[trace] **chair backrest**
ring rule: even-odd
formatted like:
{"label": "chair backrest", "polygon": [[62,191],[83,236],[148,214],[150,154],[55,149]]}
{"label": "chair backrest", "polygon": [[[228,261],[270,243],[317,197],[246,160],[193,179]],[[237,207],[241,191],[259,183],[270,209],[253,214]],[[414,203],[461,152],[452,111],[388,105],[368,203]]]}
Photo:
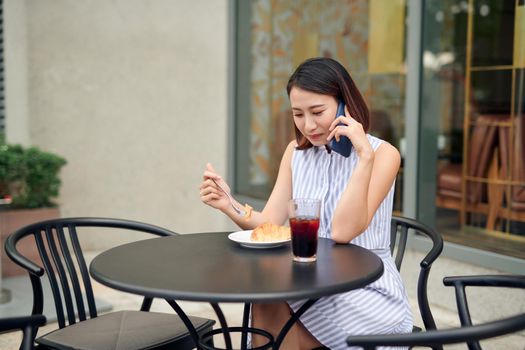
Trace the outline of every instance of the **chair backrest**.
{"label": "chair backrest", "polygon": [[466,276],[446,277],[443,281],[445,285],[455,287],[457,306],[461,324],[460,328],[441,330],[431,330],[423,332],[408,334],[351,336],[347,338],[347,344],[351,346],[360,346],[366,349],[374,349],[380,346],[439,346],[458,343],[467,343],[469,350],[477,350],[482,349],[478,341],[520,331],[525,329],[525,313],[523,313],[495,321],[488,322],[472,326],[465,290],[466,286],[488,287],[525,288],[525,275],[479,275],[477,276]]}
{"label": "chair backrest", "polygon": [[24,316],[18,317],[4,318],[0,319],[0,333],[5,331],[18,330],[22,330],[23,334],[22,342],[20,348],[22,350],[32,350],[34,347],[34,339],[36,335],[37,331],[39,327],[45,325],[46,321],[45,316],[41,315],[32,315],[30,316]]}
{"label": "chair backrest", "polygon": [[413,230],[415,233],[426,236],[432,240],[432,246],[430,250],[420,263],[420,271],[417,286],[417,294],[420,313],[426,329],[436,329],[436,325],[431,311],[429,305],[427,291],[427,283],[430,270],[433,263],[439,256],[443,249],[443,240],[440,234],[428,226],[416,220],[398,216],[392,216],[391,225],[391,252],[395,259],[395,263],[398,270],[400,270],[404,255],[408,238],[409,230]]}
{"label": "chair backrest", "polygon": [[[499,126],[499,145],[501,164],[501,177],[505,180],[510,180],[518,182],[525,182],[525,114],[515,119],[515,125],[514,138],[510,138],[510,130],[508,126]],[[510,196],[506,199],[510,202],[510,206],[514,209],[525,210],[525,186],[516,185],[511,188]]]}
{"label": "chair backrest", "polygon": [[[474,177],[479,177],[483,178],[487,176],[491,160],[494,152],[497,132],[497,127],[493,124],[505,116],[497,115],[479,115],[476,120],[476,124],[472,128],[470,142],[469,146],[467,175]],[[471,203],[477,203],[482,199],[484,183],[478,182],[469,182],[467,184],[467,191],[466,196]]]}
{"label": "chair backrest", "polygon": [[[10,259],[20,266],[28,271],[33,290],[33,304],[32,315],[43,313],[43,293],[42,284],[40,279],[45,273],[48,277],[55,305],[59,327],[62,328],[66,326],[66,320],[69,325],[77,322],[75,314],[78,314],[78,320],[82,321],[97,316],[96,306],[89,274],[77,233],[77,227],[98,227],[122,229],[150,233],[159,236],[165,236],[176,235],[176,233],[163,228],[140,222],[119,219],[103,218],[64,218],[39,222],[23,227],[9,236],[5,244],[5,250]],[[40,255],[42,267],[28,259],[17,250],[17,244],[23,237],[33,236]],[[143,309],[151,306],[151,299],[146,298],[143,304]],[[89,315],[85,314],[85,300],[87,303]]]}

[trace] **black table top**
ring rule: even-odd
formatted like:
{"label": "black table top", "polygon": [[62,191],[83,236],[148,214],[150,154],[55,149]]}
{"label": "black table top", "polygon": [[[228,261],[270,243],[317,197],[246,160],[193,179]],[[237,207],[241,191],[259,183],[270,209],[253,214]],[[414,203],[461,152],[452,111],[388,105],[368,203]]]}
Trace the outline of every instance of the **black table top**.
{"label": "black table top", "polygon": [[90,272],[94,279],[105,285],[124,291],[145,296],[182,300],[217,302],[254,302],[308,299],[339,293],[363,287],[379,278],[383,272],[383,263],[379,257],[366,249],[352,244],[346,245],[339,245],[328,239],[319,239],[317,259],[315,263],[293,262],[290,245],[269,249],[253,249],[242,247],[227,238],[228,233],[200,233],[150,239],[118,246],[100,254],[90,263]]}

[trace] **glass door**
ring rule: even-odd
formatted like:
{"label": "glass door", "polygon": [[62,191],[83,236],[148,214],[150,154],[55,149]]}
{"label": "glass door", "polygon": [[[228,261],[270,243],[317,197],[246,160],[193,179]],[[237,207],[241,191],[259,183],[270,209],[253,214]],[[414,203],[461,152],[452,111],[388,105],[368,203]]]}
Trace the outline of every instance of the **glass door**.
{"label": "glass door", "polygon": [[437,159],[425,181],[435,186],[434,211],[436,225],[447,241],[525,259],[525,206],[522,198],[525,188],[523,121],[524,103],[523,99],[525,56],[525,6],[521,0],[472,0],[468,1],[450,0],[431,0],[425,2],[423,57],[423,124],[429,127],[421,132],[430,135]]}

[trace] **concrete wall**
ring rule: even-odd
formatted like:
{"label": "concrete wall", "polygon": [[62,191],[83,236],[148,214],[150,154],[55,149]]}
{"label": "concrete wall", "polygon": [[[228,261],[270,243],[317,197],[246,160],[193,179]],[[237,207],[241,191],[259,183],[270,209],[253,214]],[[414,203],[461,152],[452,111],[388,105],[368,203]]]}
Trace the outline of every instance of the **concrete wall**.
{"label": "concrete wall", "polygon": [[[25,64],[28,72],[15,77],[7,74],[8,106],[27,100],[27,106],[18,108],[16,113],[8,107],[7,131],[9,141],[30,143],[63,156],[69,161],[62,173],[63,185],[59,199],[62,216],[102,216],[127,218],[149,222],[183,233],[205,230],[225,230],[233,227],[223,216],[201,203],[198,195],[202,172],[207,161],[212,162],[218,171],[226,176],[227,162],[228,118],[227,114],[228,24],[229,4],[227,0],[201,1],[143,0],[81,1],[69,0],[6,0],[6,18],[7,52],[18,43],[18,59],[6,62],[7,72],[23,71]],[[85,241],[88,248],[99,249],[120,242],[115,236],[101,234]],[[29,141],[20,136],[23,125],[12,119],[27,118]]]}

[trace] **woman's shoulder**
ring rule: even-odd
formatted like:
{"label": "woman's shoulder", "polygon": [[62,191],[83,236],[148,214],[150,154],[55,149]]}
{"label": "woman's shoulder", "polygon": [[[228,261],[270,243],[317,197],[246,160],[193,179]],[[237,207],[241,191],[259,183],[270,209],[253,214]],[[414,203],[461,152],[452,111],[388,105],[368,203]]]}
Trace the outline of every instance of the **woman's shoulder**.
{"label": "woman's shoulder", "polygon": [[295,151],[297,146],[297,142],[294,140],[290,142],[289,142],[283,154],[283,160],[288,160],[286,161],[291,162],[291,160],[293,157],[294,151]]}
{"label": "woman's shoulder", "polygon": [[401,160],[400,151],[399,153],[398,149],[388,142],[386,141],[370,135],[368,135],[371,144],[374,150],[376,162],[379,159],[381,164],[392,164],[393,168],[396,168],[396,172],[398,170]]}
{"label": "woman's shoulder", "polygon": [[379,146],[385,143],[389,143],[388,142],[370,134],[366,134],[367,138],[371,145],[374,150],[375,152]]}
{"label": "woman's shoulder", "polygon": [[398,152],[397,148],[395,147],[387,141],[384,140],[370,134],[367,134],[367,137],[374,151],[377,151],[380,146],[382,146],[381,149],[389,150],[386,152]]}
{"label": "woman's shoulder", "polygon": [[297,145],[297,141],[295,140],[293,140],[289,142],[285,150],[285,153],[293,153],[296,149]]}

